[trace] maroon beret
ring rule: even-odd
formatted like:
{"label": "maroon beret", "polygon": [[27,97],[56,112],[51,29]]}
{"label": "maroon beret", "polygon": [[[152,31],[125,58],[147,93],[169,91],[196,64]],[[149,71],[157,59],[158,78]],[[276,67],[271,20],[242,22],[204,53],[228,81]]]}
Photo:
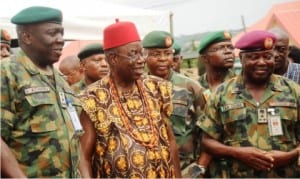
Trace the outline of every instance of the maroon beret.
{"label": "maroon beret", "polygon": [[258,30],[256,31],[252,31],[245,34],[239,39],[235,46],[235,48],[239,49],[243,52],[259,51],[272,49],[275,43],[276,39],[275,35],[270,32],[266,31]]}

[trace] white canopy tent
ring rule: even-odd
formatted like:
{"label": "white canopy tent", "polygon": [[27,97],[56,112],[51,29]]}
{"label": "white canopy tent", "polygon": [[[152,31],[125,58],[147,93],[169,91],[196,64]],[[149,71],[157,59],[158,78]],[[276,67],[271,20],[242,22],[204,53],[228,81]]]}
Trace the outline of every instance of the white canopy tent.
{"label": "white canopy tent", "polygon": [[32,6],[46,6],[60,9],[63,13],[63,25],[65,28],[65,34],[64,38],[68,40],[102,40],[102,33],[104,28],[108,25],[114,22],[117,17],[121,21],[131,21],[135,23],[139,32],[142,37],[149,32],[153,30],[162,30],[169,31],[170,25],[169,12],[163,11],[148,10],[115,4],[102,0],[84,0],[79,1],[59,0],[8,0],[0,6],[0,28],[7,29],[13,38],[16,38],[15,25],[10,22],[11,17],[24,8]]}

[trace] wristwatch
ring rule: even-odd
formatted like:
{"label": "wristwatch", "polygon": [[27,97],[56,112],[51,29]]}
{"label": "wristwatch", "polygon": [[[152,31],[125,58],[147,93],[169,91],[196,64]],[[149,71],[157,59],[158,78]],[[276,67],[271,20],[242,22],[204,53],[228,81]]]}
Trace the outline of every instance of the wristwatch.
{"label": "wristwatch", "polygon": [[196,164],[192,167],[191,167],[189,172],[191,172],[189,173],[193,175],[192,176],[200,177],[198,176],[203,175],[204,175],[206,171],[206,168],[202,165]]}

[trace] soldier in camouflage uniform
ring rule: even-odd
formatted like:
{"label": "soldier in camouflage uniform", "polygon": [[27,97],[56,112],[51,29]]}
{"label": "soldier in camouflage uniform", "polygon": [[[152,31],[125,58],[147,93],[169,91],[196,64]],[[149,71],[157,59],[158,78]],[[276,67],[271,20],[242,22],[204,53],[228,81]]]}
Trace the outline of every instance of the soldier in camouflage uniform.
{"label": "soldier in camouflage uniform", "polygon": [[181,48],[178,43],[174,42],[172,46],[172,47],[174,50],[173,59],[172,68],[175,72],[180,73],[180,68],[182,63],[183,57],[181,54]]}
{"label": "soldier in camouflage uniform", "polygon": [[[231,34],[226,31],[214,31],[204,36],[201,40],[199,46],[199,60],[202,60],[205,65],[206,72],[198,78],[199,83],[206,89],[203,93],[206,101],[208,100],[211,93],[213,91],[222,83],[227,80],[235,76],[234,72],[231,69],[234,63],[234,48],[231,41]],[[200,157],[198,161],[198,164],[205,168],[207,168],[209,161],[204,159]],[[210,165],[209,171],[219,170],[214,166]],[[203,156],[207,155],[203,150],[200,156]],[[209,177],[209,172],[207,172],[205,177]]]}
{"label": "soldier in camouflage uniform", "polygon": [[[72,104],[80,109],[79,100],[75,98],[70,88],[59,72],[53,68],[53,63],[57,62],[61,53],[64,43],[63,37],[62,14],[60,10],[46,7],[35,6],[24,9],[13,17],[11,22],[17,25],[17,32],[20,46],[22,50],[15,56],[1,61],[1,154],[1,175],[8,177],[58,177],[67,178],[78,177],[78,170],[79,152],[78,148],[79,140],[75,134],[70,117],[67,111],[66,105],[66,101],[72,101]],[[4,159],[8,159],[5,164],[2,163]]]}
{"label": "soldier in camouflage uniform", "polygon": [[84,73],[84,78],[77,83],[73,85],[72,84],[73,91],[74,89],[75,94],[78,94],[90,84],[93,83],[107,75],[109,71],[109,68],[105,58],[105,55],[103,49],[102,44],[97,43],[93,43],[86,46],[79,52],[78,57],[80,60],[80,64],[82,69]]}
{"label": "soldier in camouflage uniform", "polygon": [[181,169],[183,169],[197,159],[197,155],[199,151],[199,134],[195,124],[204,106],[204,99],[202,95],[203,88],[195,81],[172,70],[173,50],[172,46],[173,38],[168,32],[160,31],[153,31],[147,34],[143,40],[143,46],[148,54],[146,61],[149,70],[149,74],[157,76],[170,81],[173,85],[173,95],[172,99],[174,108],[170,118],[173,130],[179,150],[181,165]]}
{"label": "soldier in camouflage uniform", "polygon": [[7,31],[3,29],[0,29],[0,38],[1,36],[0,47],[1,52],[0,55],[0,60],[6,57],[9,57],[10,55],[10,50],[11,38]]}
{"label": "soldier in camouflage uniform", "polygon": [[[296,164],[300,149],[299,143],[300,139],[299,126],[300,128],[299,113],[300,87],[295,82],[277,75],[272,74],[274,69],[274,60],[273,49],[276,38],[273,34],[265,31],[254,31],[246,34],[237,42],[236,47],[241,50],[240,54],[243,70],[242,74],[223,83],[211,95],[206,108],[206,117],[202,116],[200,126],[204,132],[202,142],[207,152],[217,158],[224,157],[226,162],[221,173],[211,173],[212,177],[261,177],[265,178],[270,177],[300,177],[300,166]],[[213,163],[217,166],[221,163]]]}
{"label": "soldier in camouflage uniform", "polygon": [[235,76],[234,72],[230,69],[234,66],[234,48],[231,41],[231,34],[226,31],[216,31],[208,34],[202,38],[199,47],[200,60],[204,61],[206,72],[198,78],[199,83],[205,88],[204,95],[207,100],[211,92],[220,84],[226,80],[231,78]]}

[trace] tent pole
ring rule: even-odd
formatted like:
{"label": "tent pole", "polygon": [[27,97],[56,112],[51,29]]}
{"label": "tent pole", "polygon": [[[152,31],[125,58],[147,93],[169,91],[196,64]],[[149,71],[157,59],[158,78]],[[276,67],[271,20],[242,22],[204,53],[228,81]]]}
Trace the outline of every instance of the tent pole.
{"label": "tent pole", "polygon": [[243,31],[246,32],[246,28],[244,16],[242,15],[241,14],[241,18],[243,29]]}
{"label": "tent pole", "polygon": [[173,36],[174,35],[173,32],[173,13],[171,10],[169,15],[170,27],[170,32]]}

